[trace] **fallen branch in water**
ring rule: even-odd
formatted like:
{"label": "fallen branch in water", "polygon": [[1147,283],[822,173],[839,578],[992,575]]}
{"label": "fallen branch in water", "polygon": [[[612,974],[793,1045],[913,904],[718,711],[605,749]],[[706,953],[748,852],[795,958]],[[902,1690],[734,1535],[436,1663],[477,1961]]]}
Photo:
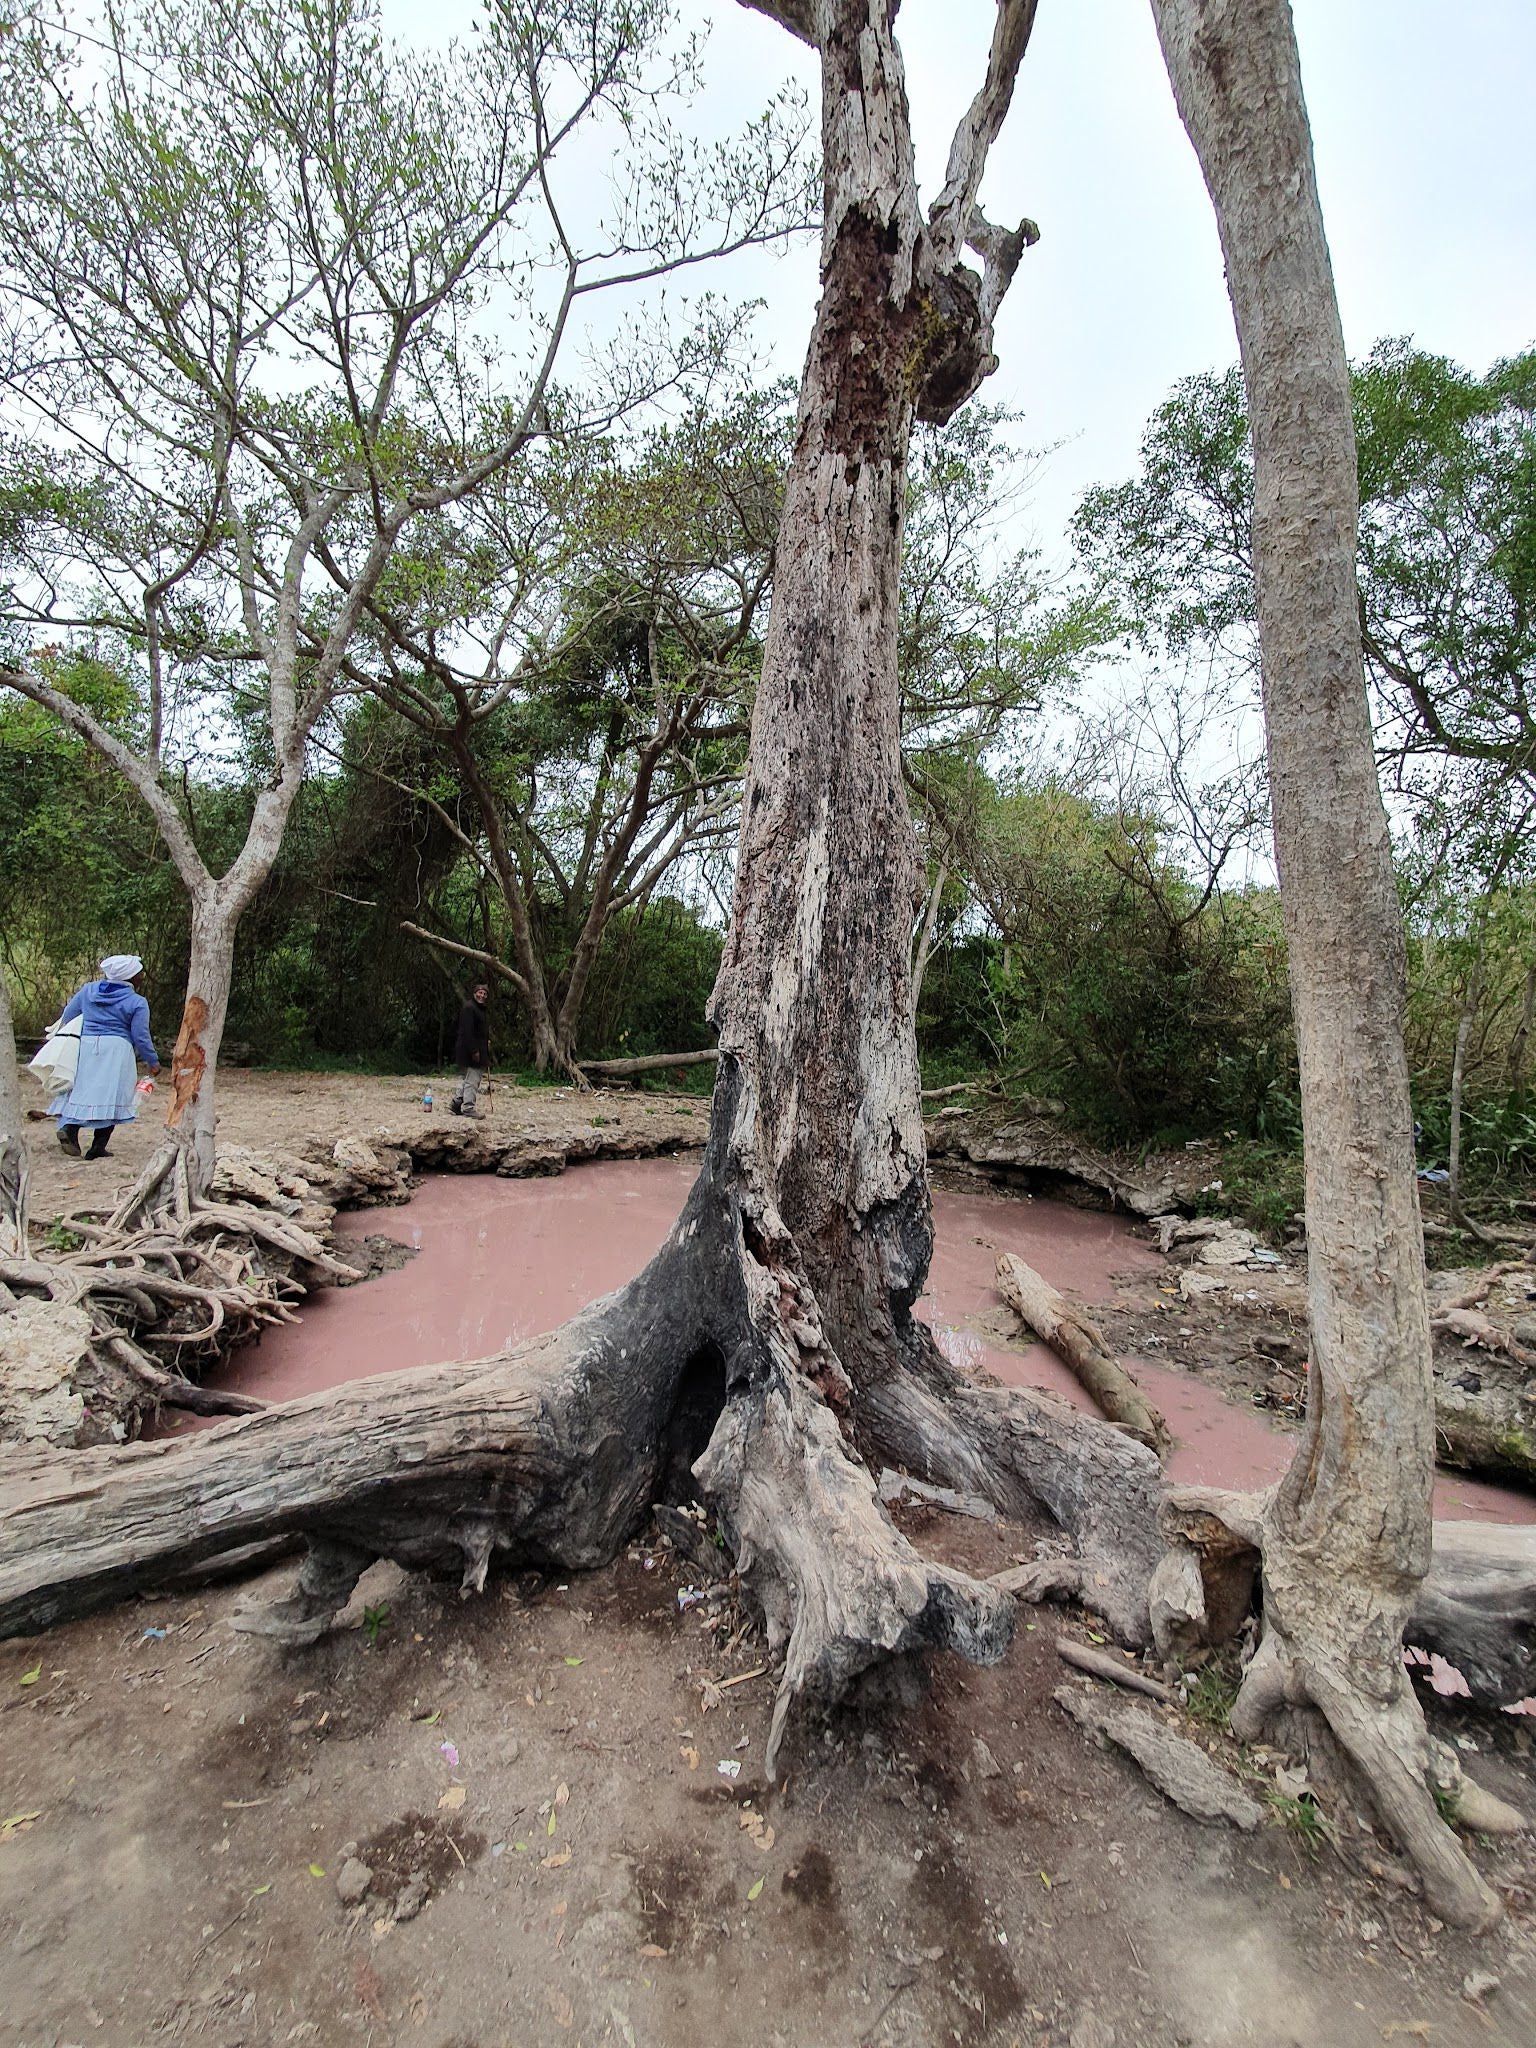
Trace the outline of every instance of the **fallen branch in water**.
{"label": "fallen branch in water", "polygon": [[1025,1324],[1056,1352],[1107,1416],[1162,1457],[1169,1450],[1171,1439],[1166,1423],[1110,1349],[1100,1330],[1085,1314],[1071,1306],[1038,1272],[1012,1253],[1004,1253],[997,1262],[998,1292]]}

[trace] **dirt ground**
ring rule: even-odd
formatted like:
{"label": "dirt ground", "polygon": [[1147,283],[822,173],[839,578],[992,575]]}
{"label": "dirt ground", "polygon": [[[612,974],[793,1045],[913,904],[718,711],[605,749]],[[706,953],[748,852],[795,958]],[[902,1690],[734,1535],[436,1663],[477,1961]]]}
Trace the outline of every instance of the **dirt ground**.
{"label": "dirt ground", "polygon": [[[891,1681],[828,1729],[797,1716],[775,1788],[761,1777],[770,1701],[762,1647],[725,1598],[691,1601],[700,1573],[648,1535],[609,1568],[579,1579],[494,1581],[479,1599],[380,1565],[366,1577],[342,1627],[310,1650],[284,1650],[228,1626],[235,1609],[283,1590],[291,1563],[249,1583],[142,1599],[0,1651],[0,2048],[186,2043],[388,2048],[699,2048],[719,2042],[766,2048],[1358,2048],[1380,2042],[1527,2044],[1536,2037],[1536,1846],[1476,1846],[1510,1911],[1486,1941],[1452,1935],[1400,1889],[1361,1870],[1358,1837],[1307,1827],[1276,1793],[1274,1754],[1239,1755],[1209,1722],[1178,1714],[1181,1727],[1247,1773],[1268,1818],[1254,1835],[1195,1823],[1162,1799],[1123,1755],[1093,1747],[1051,1696],[1068,1678],[1054,1639],[1093,1632],[1059,1609],[1023,1613],[1013,1650],[990,1671],[937,1659],[926,1687]],[[435,1123],[408,1080],[232,1074],[224,1093],[223,1142],[276,1146]],[[505,1090],[491,1108],[509,1127],[649,1132],[674,1115],[679,1144],[705,1125],[701,1102]],[[1536,1814],[1532,1721],[1430,1699],[1437,1726],[1489,1788]],[[1034,1532],[905,1509],[902,1523],[923,1550],[984,1573],[1033,1554]],[[79,1201],[87,1170],[58,1156],[39,1160],[38,1214]],[[132,1174],[156,1134],[151,1124],[119,1134],[117,1176]]]}
{"label": "dirt ground", "polygon": [[[1410,1899],[1275,1819],[1253,1836],[1196,1824],[1162,1801],[1120,1755],[1091,1748],[1050,1695],[1067,1675],[1053,1651],[1060,1615],[1029,1614],[1005,1663],[982,1672],[942,1659],[922,1697],[876,1700],[827,1731],[799,1725],[775,1789],[760,1774],[770,1700],[760,1644],[706,1604],[679,1612],[686,1562],[643,1544],[602,1572],[568,1582],[503,1582],[479,1600],[376,1566],[338,1632],[310,1650],[283,1650],[229,1629],[230,1612],[285,1580],[140,1601],[0,1652],[0,2033],[8,2048],[187,2041],[236,2048],[296,2043],[434,2048],[693,2048],[747,2041],[769,2048],[986,2048],[1283,2048],[1392,2041],[1529,2043],[1536,2025],[1530,1852],[1490,1858],[1512,1909],[1504,1929],[1482,1943],[1449,1934]],[[1466,1711],[1446,1720],[1491,1786],[1531,1803],[1530,1730]],[[1021,1533],[909,1513],[913,1540],[976,1569],[998,1569],[1020,1551]],[[364,1900],[342,1903],[349,1856],[373,1874]],[[1475,2003],[1462,1994],[1474,1972],[1499,1981]]]}
{"label": "dirt ground", "polygon": [[[405,1145],[454,1121],[444,1114],[452,1091],[452,1079],[230,1069],[218,1074],[219,1144],[301,1154],[312,1139],[330,1145],[344,1136]],[[497,1081],[482,1104],[485,1114],[476,1129],[491,1143],[501,1134],[562,1140],[580,1131],[664,1140],[671,1146],[702,1145],[707,1134],[708,1100],[616,1089],[581,1094],[569,1089],[517,1087]],[[77,1160],[59,1150],[50,1124],[33,1122],[33,1214],[47,1220],[74,1207],[108,1207],[114,1195],[126,1192],[151,1156],[162,1132],[163,1090],[138,1122],[117,1128],[107,1161]],[[33,1080],[23,1075],[27,1105],[40,1108],[42,1098]],[[431,1109],[422,1100],[428,1086],[435,1098]]]}

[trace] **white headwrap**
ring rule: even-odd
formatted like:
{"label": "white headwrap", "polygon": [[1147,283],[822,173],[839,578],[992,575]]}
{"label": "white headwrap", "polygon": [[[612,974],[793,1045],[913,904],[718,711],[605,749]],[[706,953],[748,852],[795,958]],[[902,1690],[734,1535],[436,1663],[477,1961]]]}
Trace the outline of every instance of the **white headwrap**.
{"label": "white headwrap", "polygon": [[143,971],[143,962],[138,956],[130,954],[106,956],[100,961],[101,972],[104,978],[115,981],[127,982]]}

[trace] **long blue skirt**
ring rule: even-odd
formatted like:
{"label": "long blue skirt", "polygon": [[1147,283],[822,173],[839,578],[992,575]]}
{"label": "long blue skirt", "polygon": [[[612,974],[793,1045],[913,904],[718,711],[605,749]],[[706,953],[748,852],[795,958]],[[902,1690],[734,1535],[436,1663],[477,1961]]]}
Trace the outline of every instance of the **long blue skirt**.
{"label": "long blue skirt", "polygon": [[73,1084],[68,1094],[50,1104],[49,1114],[63,1124],[89,1129],[109,1128],[136,1119],[136,1058],[131,1042],[122,1037],[88,1034],[81,1037],[79,1058]]}

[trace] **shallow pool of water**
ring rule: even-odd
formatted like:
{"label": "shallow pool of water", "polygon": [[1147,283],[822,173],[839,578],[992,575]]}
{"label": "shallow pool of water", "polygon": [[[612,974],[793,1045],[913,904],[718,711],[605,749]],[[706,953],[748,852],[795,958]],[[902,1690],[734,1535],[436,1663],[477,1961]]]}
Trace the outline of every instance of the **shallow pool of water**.
{"label": "shallow pool of water", "polygon": [[[384,1233],[412,1246],[419,1255],[401,1268],[357,1287],[321,1292],[305,1305],[300,1323],[274,1330],[226,1364],[213,1383],[280,1401],[373,1373],[490,1354],[556,1327],[579,1308],[632,1278],[662,1244],[696,1176],[696,1158],[600,1162],[572,1168],[559,1178],[518,1180],[484,1176],[434,1176],[402,1207],[348,1213],[338,1219],[338,1239]],[[952,1351],[966,1351],[1008,1384],[1050,1389],[1083,1408],[1092,1406],[1075,1380],[1045,1346],[999,1340],[995,1272],[999,1251],[1016,1251],[1054,1284],[1090,1302],[1110,1299],[1117,1277],[1166,1278],[1169,1268],[1120,1218],[1049,1201],[990,1192],[940,1192],[934,1194],[936,1244],[929,1286],[918,1308]],[[1295,1441],[1250,1407],[1235,1404],[1195,1376],[1135,1358],[1129,1361],[1177,1439],[1166,1469],[1174,1480],[1244,1486],[1275,1480],[1288,1464]],[[1453,1473],[1440,1475],[1435,1504],[1438,1515],[1536,1524],[1536,1499]]]}

